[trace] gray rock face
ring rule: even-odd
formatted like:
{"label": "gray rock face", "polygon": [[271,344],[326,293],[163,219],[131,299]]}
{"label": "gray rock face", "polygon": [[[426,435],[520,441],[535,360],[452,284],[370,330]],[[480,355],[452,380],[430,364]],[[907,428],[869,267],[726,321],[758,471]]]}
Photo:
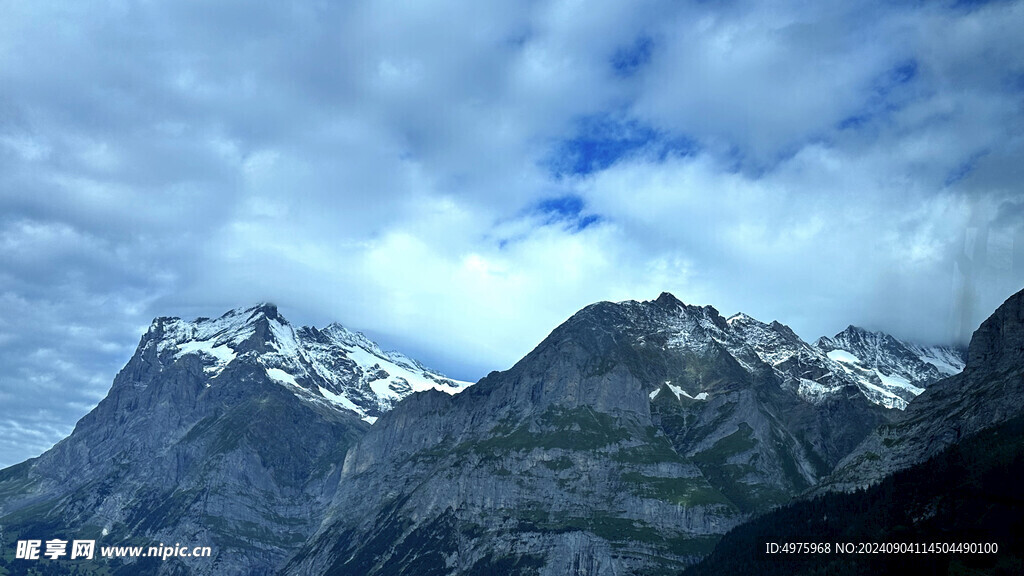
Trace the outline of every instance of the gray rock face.
{"label": "gray rock face", "polygon": [[968,349],[966,366],[963,372],[931,385],[892,422],[877,429],[854,451],[844,459],[832,476],[821,486],[821,490],[835,489],[850,490],[875,483],[888,474],[921,462],[964,437],[1024,413],[1024,290],[1009,298],[975,331]]}
{"label": "gray rock face", "polygon": [[[336,496],[317,535],[285,569],[286,574],[519,574],[639,574],[677,570],[709,551],[718,537],[750,515],[793,497],[823,476],[890,412],[867,401],[856,386],[825,380],[830,393],[812,396],[800,393],[799,379],[829,378],[835,373],[814,364],[823,357],[784,326],[724,319],[712,307],[687,306],[666,293],[653,302],[597,303],[577,313],[509,371],[491,374],[457,397],[429,392],[406,399],[385,415],[347,455]],[[749,332],[775,336],[795,352],[786,355],[766,337],[752,344]]]}
{"label": "gray rock face", "polygon": [[273,574],[318,526],[328,503],[332,501],[347,450],[370,426],[365,422],[414,389],[409,382],[444,388],[458,385],[396,353],[383,353],[375,344],[339,325],[294,330],[271,304],[233,311],[217,319],[186,322],[176,318],[157,318],[142,339],[134,356],[115,379],[108,396],[78,423],[73,433],[43,455],[0,472],[0,521],[6,537],[96,539],[98,545],[152,545],[180,543],[190,546],[212,546],[214,558],[178,559],[135,567],[132,573]]}

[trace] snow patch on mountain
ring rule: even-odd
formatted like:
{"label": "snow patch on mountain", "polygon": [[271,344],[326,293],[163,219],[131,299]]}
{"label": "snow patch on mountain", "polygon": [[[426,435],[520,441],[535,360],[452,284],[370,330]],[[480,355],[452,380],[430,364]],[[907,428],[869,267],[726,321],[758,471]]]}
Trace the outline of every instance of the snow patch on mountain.
{"label": "snow patch on mountain", "polygon": [[293,376],[282,370],[277,368],[268,368],[266,371],[267,375],[272,379],[279,382],[293,386],[298,387],[299,385]]}
{"label": "snow patch on mountain", "polygon": [[680,387],[667,382],[666,385],[676,397],[678,401],[685,397],[691,400],[695,400],[702,401],[708,399],[708,393],[704,392],[701,392],[695,395],[690,394]]}
{"label": "snow patch on mountain", "polygon": [[214,377],[218,376],[229,363],[235,359],[236,355],[235,351],[227,344],[215,345],[212,339],[204,341],[195,341],[185,342],[178,345],[179,352],[174,356],[179,357],[184,355],[197,353],[209,357],[203,368],[206,373],[210,374]]}
{"label": "snow patch on mountain", "polygon": [[844,350],[831,350],[826,354],[829,359],[845,364],[860,364],[861,362],[859,358]]}
{"label": "snow patch on mountain", "polygon": [[922,347],[910,344],[908,348],[915,352],[921,360],[936,367],[939,372],[947,376],[957,374],[963,371],[965,364],[965,359],[962,352],[946,347]]}

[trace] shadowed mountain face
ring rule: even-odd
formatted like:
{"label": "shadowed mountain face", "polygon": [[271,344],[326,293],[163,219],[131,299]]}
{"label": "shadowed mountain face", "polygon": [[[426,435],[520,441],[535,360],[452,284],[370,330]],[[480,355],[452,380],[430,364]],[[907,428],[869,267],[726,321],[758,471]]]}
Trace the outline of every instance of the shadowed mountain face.
{"label": "shadowed mountain face", "polygon": [[[7,543],[17,539],[97,539],[97,545],[129,544],[146,546],[179,542],[189,546],[212,546],[214,558],[141,562],[125,567],[130,573],[273,574],[315,529],[336,490],[342,462],[349,447],[370,427],[366,423],[416,387],[459,388],[457,384],[396,353],[383,353],[375,344],[339,325],[294,330],[271,304],[252,308],[234,310],[217,319],[187,322],[174,318],[158,318],[142,338],[134,356],[116,377],[108,396],[78,423],[73,433],[43,455],[0,472],[0,520]],[[69,562],[67,568],[103,570],[101,563]],[[29,569],[31,563],[10,564],[16,570]]]}
{"label": "shadowed mountain face", "polygon": [[[1024,417],[1017,417],[958,442],[925,461],[889,476],[867,490],[848,493],[830,493],[778,509],[743,525],[726,535],[711,555],[694,568],[683,573],[687,576],[715,576],[723,574],[757,574],[766,576],[827,575],[926,574],[1016,575],[1024,572],[1024,500],[1020,495],[1020,478],[1024,477]],[[830,551],[817,554],[766,554],[766,543],[798,543],[802,542],[827,544]],[[918,553],[857,553],[859,543],[912,545]],[[852,552],[837,552],[836,543],[853,543]],[[964,544],[986,552],[962,552]]]}
{"label": "shadowed mountain face", "polygon": [[[973,335],[964,372],[929,387],[894,422],[877,428],[842,464],[835,474],[820,486],[817,498],[783,507],[742,526],[727,535],[708,558],[685,574],[695,576],[744,573],[792,575],[801,574],[869,575],[874,574],[1019,574],[1024,572],[1024,501],[1020,493],[1020,480],[1024,475],[1024,290],[1009,298]],[[916,545],[928,553],[900,554],[843,554],[834,550],[821,554],[765,554],[765,544],[770,542],[859,543],[900,543]],[[951,552],[929,548],[935,544],[966,545],[998,545],[998,553]]]}
{"label": "shadowed mountain face", "polygon": [[932,385],[889,424],[876,430],[853,452],[847,456],[821,489],[851,489],[869,485],[896,471],[925,460],[964,437],[1009,419],[1024,411],[1024,290],[1009,298],[975,332],[969,345],[967,363],[963,372]]}
{"label": "shadowed mountain face", "polygon": [[[686,306],[667,293],[653,302],[597,303],[577,313],[509,371],[491,374],[458,397],[429,392],[406,399],[378,422],[346,458],[337,494],[320,531],[286,569],[285,573],[380,574],[638,574],[680,569],[708,552],[720,535],[752,514],[785,501],[817,482],[890,412],[869,402],[855,385],[833,379],[816,352],[783,326],[751,322],[740,331],[710,307]],[[766,337],[752,343],[750,332],[781,334],[790,354]]]}

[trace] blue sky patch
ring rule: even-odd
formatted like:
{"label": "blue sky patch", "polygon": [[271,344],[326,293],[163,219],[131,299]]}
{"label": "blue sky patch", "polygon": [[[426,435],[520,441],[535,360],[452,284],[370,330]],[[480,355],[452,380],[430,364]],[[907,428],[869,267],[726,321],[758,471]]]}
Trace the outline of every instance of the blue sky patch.
{"label": "blue sky patch", "polygon": [[585,202],[582,197],[574,194],[568,194],[561,196],[545,198],[535,204],[531,212],[542,215],[546,218],[546,224],[563,223],[572,231],[578,232],[602,220],[597,214],[585,214]]}
{"label": "blue sky patch", "polygon": [[607,168],[623,158],[641,154],[661,161],[670,155],[689,155],[697,152],[700,146],[694,141],[684,137],[673,137],[664,132],[634,121],[618,121],[605,117],[590,117],[579,122],[576,135],[557,144],[546,163],[551,171],[557,176],[577,175],[584,176]]}
{"label": "blue sky patch", "polygon": [[851,129],[855,130],[863,126],[870,121],[872,115],[868,113],[861,113],[848,116],[842,120],[836,125],[839,130],[846,130]]}
{"label": "blue sky patch", "polygon": [[964,179],[972,173],[976,167],[978,161],[988,153],[987,151],[982,151],[972,155],[948,173],[944,183],[948,187]]}
{"label": "blue sky patch", "polygon": [[888,76],[890,81],[890,85],[896,86],[910,82],[917,76],[918,70],[918,62],[912,59],[899,64],[890,70]]}
{"label": "blue sky patch", "polygon": [[1004,3],[1008,0],[955,0],[952,4],[952,8],[958,10],[965,10],[969,12],[989,4],[998,3]]}
{"label": "blue sky patch", "polygon": [[654,44],[652,39],[647,36],[641,36],[636,39],[632,45],[621,48],[614,53],[611,59],[611,64],[616,74],[623,77],[628,77],[633,75],[650,61]]}
{"label": "blue sky patch", "polygon": [[919,76],[919,63],[914,59],[908,59],[898,63],[878,76],[872,85],[871,92],[865,103],[860,109],[844,118],[835,125],[838,130],[854,130],[862,128],[877,118],[897,110],[903,105],[906,95],[897,95],[900,89],[914,82]]}

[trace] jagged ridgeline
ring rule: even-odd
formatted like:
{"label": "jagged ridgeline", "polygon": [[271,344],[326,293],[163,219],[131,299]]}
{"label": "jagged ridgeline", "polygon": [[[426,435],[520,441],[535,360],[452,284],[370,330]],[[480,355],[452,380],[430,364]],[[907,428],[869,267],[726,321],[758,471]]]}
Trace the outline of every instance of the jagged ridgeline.
{"label": "jagged ridgeline", "polygon": [[764,324],[742,315],[727,320],[711,307],[688,306],[666,293],[653,302],[596,303],[573,316],[509,371],[491,374],[457,397],[428,392],[408,398],[383,417],[347,455],[337,494],[319,532],[285,569],[285,574],[672,574],[709,553],[722,534],[757,513],[787,501],[818,482],[877,425],[887,421],[893,412],[870,401],[843,368],[781,324]]}
{"label": "jagged ridgeline", "polygon": [[725,319],[712,307],[687,306],[668,293],[651,302],[595,303],[574,315],[510,370],[492,373],[475,385],[454,381],[339,325],[293,329],[271,304],[234,310],[217,319],[157,318],[102,403],[79,422],[73,434],[44,455],[0,472],[0,518],[6,543],[23,538],[93,538],[103,544],[177,542],[213,546],[214,558],[91,563],[12,560],[13,547],[5,546],[0,565],[17,574],[45,566],[88,573],[173,574],[673,574],[707,555],[726,531],[829,480],[875,430],[901,423],[908,402],[963,366],[962,351],[919,347],[854,327],[811,345],[778,321],[766,324],[742,314]]}
{"label": "jagged ridgeline", "polygon": [[[1024,475],[1024,291],[1007,300],[973,335],[964,372],[932,386],[894,421],[875,430],[822,485],[815,499],[787,506],[741,526],[726,536],[709,558],[685,574],[689,576],[728,574],[802,575],[939,574],[1024,574],[1024,502],[1019,485]],[[822,542],[833,546],[829,552],[818,554],[768,554],[766,543]],[[856,553],[860,543],[911,544],[924,553],[902,554]],[[934,551],[936,543],[962,550],[965,545],[979,547],[983,553]],[[835,544],[854,543],[854,553],[837,553]],[[995,544],[999,552],[984,553]],[[853,490],[824,493],[828,489]]]}

